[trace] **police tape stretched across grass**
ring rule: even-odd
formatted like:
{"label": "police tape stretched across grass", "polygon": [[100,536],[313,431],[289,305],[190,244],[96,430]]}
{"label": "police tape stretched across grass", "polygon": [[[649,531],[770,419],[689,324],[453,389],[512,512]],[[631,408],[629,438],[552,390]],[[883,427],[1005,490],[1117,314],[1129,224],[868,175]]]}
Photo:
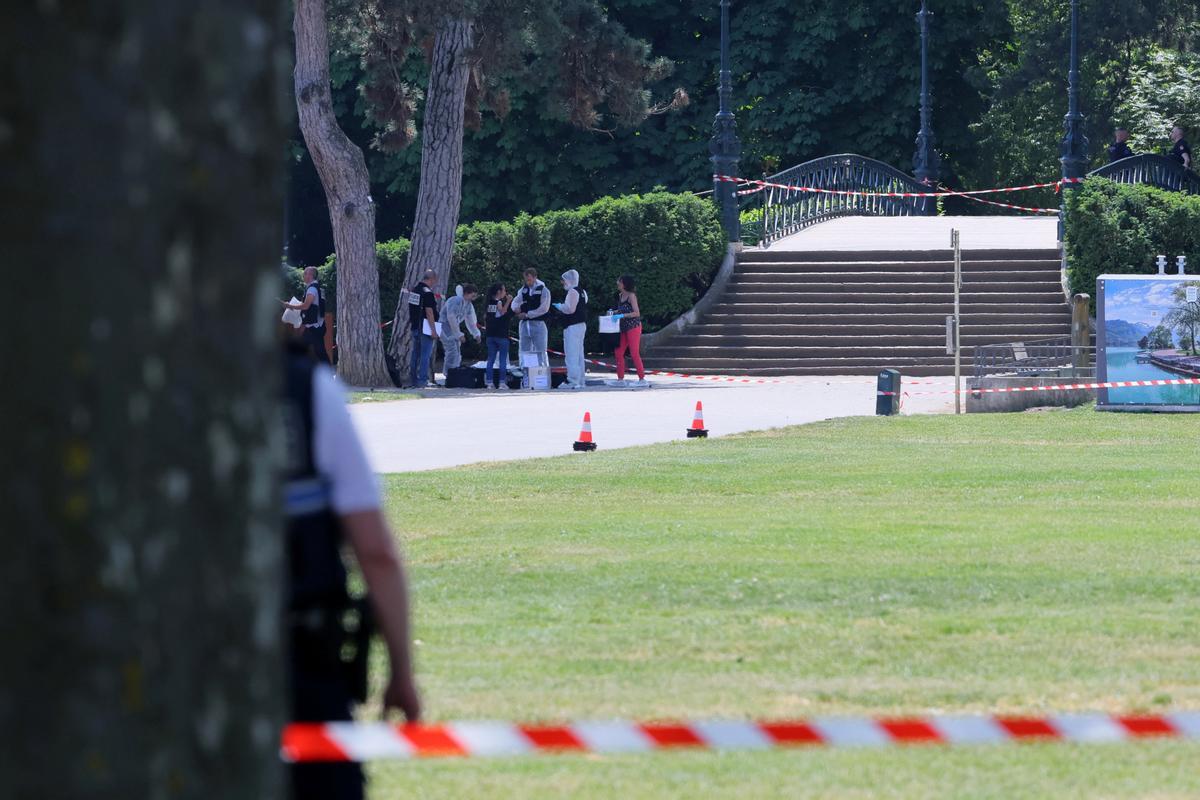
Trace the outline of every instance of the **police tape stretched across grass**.
{"label": "police tape stretched across grass", "polygon": [[281,756],[288,762],[348,762],[435,757],[490,757],[558,753],[639,753],[691,748],[715,751],[811,746],[840,747],[879,747],[920,744],[959,745],[992,745],[1034,740],[1094,744],[1161,738],[1200,740],[1200,710],[1160,715],[1064,714],[1045,716],[939,715],[904,718],[830,717],[790,721],[705,720],[684,722],[586,721],[563,724],[519,724],[490,721],[453,722],[439,725],[365,723],[291,724],[284,730]]}

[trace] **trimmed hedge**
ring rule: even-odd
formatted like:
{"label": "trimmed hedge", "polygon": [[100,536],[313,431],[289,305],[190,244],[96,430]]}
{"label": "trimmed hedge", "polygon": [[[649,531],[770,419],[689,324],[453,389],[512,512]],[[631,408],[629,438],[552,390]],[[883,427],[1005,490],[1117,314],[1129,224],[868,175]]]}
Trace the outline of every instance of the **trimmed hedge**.
{"label": "trimmed hedge", "polygon": [[[533,216],[523,214],[511,222],[477,222],[457,228],[449,284],[474,283],[482,295],[493,282],[504,282],[512,292],[521,285],[521,272],[527,267],[535,268],[558,301],[563,295],[559,275],[572,267],[580,272],[582,285],[589,295],[591,316],[616,304],[616,277],[628,272],[636,278],[639,303],[648,330],[658,329],[692,307],[709,287],[725,253],[724,237],[713,202],[691,194],[656,193],[603,198],[587,206]],[[404,238],[378,244],[382,322],[392,317],[402,286],[409,244]],[[328,308],[336,309],[336,272],[332,255],[318,271],[326,291]],[[601,343],[594,325],[589,325],[588,346],[595,349]],[[290,270],[291,290],[300,292],[300,270]]]}
{"label": "trimmed hedge", "polygon": [[1169,271],[1174,272],[1174,256],[1186,254],[1191,272],[1200,271],[1200,196],[1162,190],[1150,186],[1122,184],[1102,178],[1090,178],[1079,188],[1068,192],[1065,237],[1069,282],[1072,293],[1086,293],[1093,296],[1094,309],[1097,276],[1104,274],[1156,274],[1155,256],[1166,254],[1170,260]]}

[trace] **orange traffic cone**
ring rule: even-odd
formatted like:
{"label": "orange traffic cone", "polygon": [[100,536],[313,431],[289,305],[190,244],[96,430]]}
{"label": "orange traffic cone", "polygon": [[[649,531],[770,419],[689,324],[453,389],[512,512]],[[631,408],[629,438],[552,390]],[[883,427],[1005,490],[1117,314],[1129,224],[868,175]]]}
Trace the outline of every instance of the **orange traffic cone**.
{"label": "orange traffic cone", "polygon": [[687,438],[707,438],[709,432],[704,428],[702,402],[697,401],[695,409],[693,421],[690,428],[686,429],[686,434]]}
{"label": "orange traffic cone", "polygon": [[575,441],[573,445],[573,450],[579,452],[596,450],[597,446],[592,437],[591,419],[590,412],[585,412],[583,419],[579,440]]}

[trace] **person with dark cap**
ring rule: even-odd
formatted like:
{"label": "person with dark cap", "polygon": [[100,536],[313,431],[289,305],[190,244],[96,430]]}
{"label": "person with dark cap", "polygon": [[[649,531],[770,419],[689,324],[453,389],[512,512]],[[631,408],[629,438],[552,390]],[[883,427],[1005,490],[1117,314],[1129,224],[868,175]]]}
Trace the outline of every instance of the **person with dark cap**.
{"label": "person with dark cap", "polygon": [[[408,588],[402,562],[382,511],[376,482],[346,408],[344,394],[331,370],[308,355],[298,343],[290,344],[285,357],[283,417],[286,447],[284,505],[286,526],[284,619],[290,720],[294,722],[332,722],[352,720],[352,704],[366,700],[366,662],[372,620],[385,643],[391,670],[383,694],[383,709],[398,709],[411,723],[420,720],[421,704],[414,680],[410,641]],[[293,800],[363,800],[365,778],[356,763],[301,763],[290,766],[289,775]],[[343,541],[348,544],[366,585],[367,597],[352,600],[342,551]],[[347,631],[347,618],[357,615],[357,628]],[[345,658],[350,644],[356,657]]]}
{"label": "person with dark cap", "polygon": [[1110,163],[1126,158],[1133,157],[1135,154],[1128,145],[1129,135],[1129,131],[1124,128],[1117,128],[1114,135],[1114,142],[1107,149],[1109,159]]}

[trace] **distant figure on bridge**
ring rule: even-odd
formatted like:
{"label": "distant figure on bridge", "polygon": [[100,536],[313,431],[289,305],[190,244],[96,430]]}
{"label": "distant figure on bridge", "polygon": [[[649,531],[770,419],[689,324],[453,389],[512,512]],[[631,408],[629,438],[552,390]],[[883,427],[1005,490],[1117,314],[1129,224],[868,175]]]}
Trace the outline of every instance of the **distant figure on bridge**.
{"label": "distant figure on bridge", "polygon": [[1170,137],[1174,144],[1168,155],[1171,158],[1182,165],[1186,169],[1191,169],[1193,166],[1192,152],[1189,144],[1184,138],[1185,131],[1182,126],[1177,125],[1171,130]]}
{"label": "distant figure on bridge", "polygon": [[1108,154],[1110,163],[1126,158],[1133,157],[1135,154],[1128,145],[1129,131],[1124,128],[1117,128],[1115,132],[1114,141],[1108,148]]}

